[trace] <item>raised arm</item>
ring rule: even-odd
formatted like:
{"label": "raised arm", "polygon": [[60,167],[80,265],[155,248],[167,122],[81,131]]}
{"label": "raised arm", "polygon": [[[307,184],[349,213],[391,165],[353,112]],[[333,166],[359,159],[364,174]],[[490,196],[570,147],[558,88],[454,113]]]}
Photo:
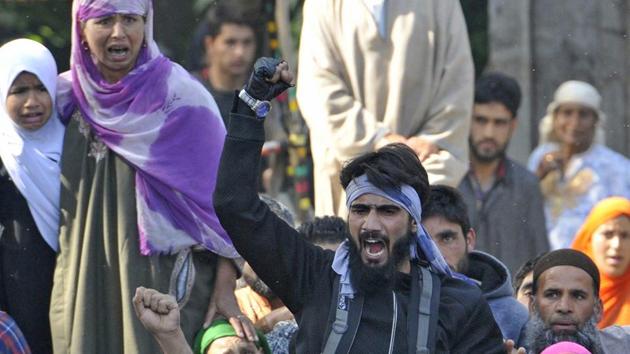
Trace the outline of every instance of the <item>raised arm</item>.
{"label": "raised arm", "polygon": [[[299,311],[311,284],[317,280],[310,274],[315,274],[314,269],[321,274],[322,267],[330,267],[331,255],[307,243],[297,232],[278,217],[258,198],[257,188],[261,149],[264,142],[264,133],[263,120],[257,119],[251,109],[239,99],[235,99],[235,105],[232,112],[221,160],[214,197],[215,209],[222,225],[230,236],[237,250],[250,265],[256,273],[283,301],[292,312]],[[281,92],[276,92],[274,96],[267,94],[274,90],[273,82],[258,81],[259,86],[269,85],[268,91],[257,86],[246,88],[257,99],[269,100]],[[260,59],[256,63],[254,73],[256,75],[261,64]],[[283,63],[279,68],[285,68]]]}
{"label": "raised arm", "polygon": [[136,289],[133,301],[134,309],[137,317],[143,325],[154,337],[158,343],[164,354],[192,354],[192,351],[187,342],[180,326],[180,310],[176,301],[173,296],[161,293],[153,289],[149,289],[142,287]]}

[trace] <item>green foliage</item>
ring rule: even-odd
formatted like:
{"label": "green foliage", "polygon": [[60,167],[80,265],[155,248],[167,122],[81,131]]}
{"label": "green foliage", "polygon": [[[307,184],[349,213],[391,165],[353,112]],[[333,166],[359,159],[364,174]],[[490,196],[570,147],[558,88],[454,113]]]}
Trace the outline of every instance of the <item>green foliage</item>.
{"label": "green foliage", "polygon": [[0,1],[0,43],[4,43],[10,40],[18,38],[28,38],[39,42],[47,46],[56,59],[59,70],[64,72],[69,67],[71,8],[71,2],[54,0],[26,1]]}
{"label": "green foliage", "polygon": [[460,0],[460,1],[465,18],[469,34],[469,37],[475,69],[476,76],[480,75],[487,64],[489,53],[488,24],[487,0]]}

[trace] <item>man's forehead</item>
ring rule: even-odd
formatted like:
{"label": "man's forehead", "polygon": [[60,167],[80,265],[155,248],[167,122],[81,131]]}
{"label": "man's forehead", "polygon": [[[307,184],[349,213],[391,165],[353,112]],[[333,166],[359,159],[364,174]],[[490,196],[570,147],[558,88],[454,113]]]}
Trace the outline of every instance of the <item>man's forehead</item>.
{"label": "man's forehead", "polygon": [[589,292],[593,290],[593,280],[587,272],[578,267],[566,265],[550,267],[542,273],[537,280],[538,287],[542,292],[546,289],[582,290]]}
{"label": "man's forehead", "polygon": [[461,226],[455,222],[452,221],[441,215],[433,215],[422,219],[422,223],[433,236],[433,233],[438,233],[447,231],[451,231],[457,233],[463,232]]}
{"label": "man's forehead", "polygon": [[366,193],[356,198],[350,205],[364,204],[363,205],[386,206],[390,205],[395,206],[401,207],[399,204],[385,197],[378,195],[370,193]]}
{"label": "man's forehead", "polygon": [[512,114],[505,104],[501,102],[495,101],[490,102],[482,103],[475,103],[473,107],[473,116],[482,116],[486,118],[491,118],[494,120],[505,120],[509,121],[512,120]]}
{"label": "man's forehead", "polygon": [[568,110],[582,110],[595,111],[590,107],[588,106],[578,102],[565,102],[558,104],[558,105],[557,109]]}
{"label": "man's forehead", "polygon": [[520,287],[520,289],[527,288],[532,288],[533,284],[533,272],[530,272],[524,277]]}
{"label": "man's forehead", "polygon": [[255,32],[253,28],[248,25],[234,22],[225,22],[220,25],[219,34],[226,36],[234,36],[238,35],[240,36],[255,37]]}

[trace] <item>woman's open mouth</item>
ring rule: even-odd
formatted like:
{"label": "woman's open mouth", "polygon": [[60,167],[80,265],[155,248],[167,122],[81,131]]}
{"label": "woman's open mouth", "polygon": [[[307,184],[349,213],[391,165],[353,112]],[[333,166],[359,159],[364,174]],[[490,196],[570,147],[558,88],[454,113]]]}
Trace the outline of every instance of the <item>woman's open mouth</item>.
{"label": "woman's open mouth", "polygon": [[125,46],[114,45],[107,48],[108,55],[109,54],[113,59],[125,59],[128,57],[129,53],[129,47]]}

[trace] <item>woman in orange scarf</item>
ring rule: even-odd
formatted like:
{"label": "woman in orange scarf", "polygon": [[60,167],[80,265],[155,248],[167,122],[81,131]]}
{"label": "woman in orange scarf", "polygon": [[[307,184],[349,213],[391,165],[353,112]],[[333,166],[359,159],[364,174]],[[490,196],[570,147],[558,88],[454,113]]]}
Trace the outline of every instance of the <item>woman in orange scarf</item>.
{"label": "woman in orange scarf", "polygon": [[602,319],[598,325],[599,329],[612,325],[630,325],[630,200],[620,197],[611,197],[601,201],[593,208],[577,235],[573,243],[572,248],[583,252],[593,259],[599,269],[601,280],[600,295],[604,309]]}

